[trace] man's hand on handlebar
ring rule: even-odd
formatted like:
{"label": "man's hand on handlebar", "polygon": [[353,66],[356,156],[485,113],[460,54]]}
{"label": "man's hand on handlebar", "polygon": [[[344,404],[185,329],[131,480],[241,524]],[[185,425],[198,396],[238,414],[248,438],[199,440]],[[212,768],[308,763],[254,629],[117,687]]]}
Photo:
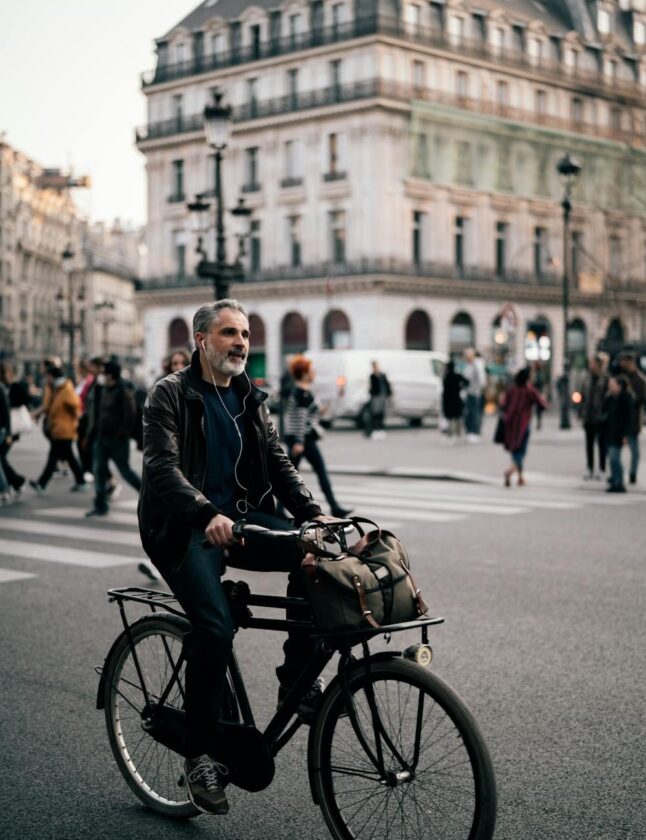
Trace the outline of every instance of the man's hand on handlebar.
{"label": "man's hand on handlebar", "polygon": [[228,547],[239,542],[234,536],[233,531],[234,521],[222,514],[218,514],[211,519],[204,532],[207,539],[211,544],[220,547]]}

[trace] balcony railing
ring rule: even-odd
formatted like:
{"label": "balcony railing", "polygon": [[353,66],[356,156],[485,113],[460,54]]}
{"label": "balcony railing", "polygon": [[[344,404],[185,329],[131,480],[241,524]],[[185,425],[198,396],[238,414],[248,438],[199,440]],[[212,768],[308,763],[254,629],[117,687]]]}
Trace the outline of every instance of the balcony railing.
{"label": "balcony railing", "polygon": [[[253,109],[248,105],[236,106],[233,110],[233,118],[236,123],[310,109],[378,97],[388,98],[407,103],[414,101],[440,104],[526,123],[598,137],[641,145],[646,141],[646,136],[627,130],[620,130],[568,118],[550,115],[533,110],[517,108],[484,99],[479,99],[382,79],[370,79],[343,85],[337,85],[316,90],[274,98],[254,103]],[[204,129],[202,113],[153,123],[136,131],[137,143]]]}
{"label": "balcony railing", "polygon": [[[337,263],[328,261],[297,266],[286,265],[263,269],[257,272],[246,272],[245,281],[255,283],[290,280],[294,281],[321,278],[375,275],[388,275],[396,277],[424,277],[457,282],[472,282],[518,286],[548,287],[559,288],[562,281],[560,276],[553,274],[537,275],[529,272],[509,271],[500,276],[493,267],[465,266],[459,268],[453,265],[428,261],[419,263],[392,258],[367,258],[354,261]],[[137,286],[141,291],[168,288],[205,285],[211,281],[194,276],[178,277],[174,275],[140,280]]]}
{"label": "balcony railing", "polygon": [[484,40],[459,38],[441,30],[413,26],[395,16],[367,15],[336,26],[316,28],[296,36],[274,39],[216,54],[199,56],[187,61],[169,64],[159,64],[154,71],[142,75],[142,87],[251,62],[371,35],[388,36],[466,56],[529,70],[534,74],[543,74],[560,80],[569,79],[590,90],[595,95],[607,91],[642,101],[643,93],[637,81],[607,76],[600,69],[570,68],[557,59],[530,57],[526,51],[514,48],[501,48]]}
{"label": "balcony railing", "polygon": [[347,175],[346,171],[331,171],[323,174],[323,180],[326,182],[333,182],[342,180],[346,179]]}

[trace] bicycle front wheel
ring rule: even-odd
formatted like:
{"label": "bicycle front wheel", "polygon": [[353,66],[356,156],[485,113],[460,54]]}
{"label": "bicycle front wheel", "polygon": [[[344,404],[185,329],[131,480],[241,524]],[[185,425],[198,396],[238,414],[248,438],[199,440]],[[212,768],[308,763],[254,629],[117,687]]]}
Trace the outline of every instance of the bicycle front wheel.
{"label": "bicycle front wheel", "polygon": [[190,802],[185,784],[182,756],[152,736],[149,726],[157,714],[164,714],[170,719],[174,714],[179,722],[183,721],[185,665],[181,666],[162,708],[158,705],[171,679],[182,652],[183,636],[190,628],[189,621],[150,616],[136,623],[130,628],[137,660],[125,634],[115,649],[107,665],[105,675],[105,714],[110,744],[117,764],[128,785],[145,805],[166,816],[190,819],[201,812]]}
{"label": "bicycle front wheel", "polygon": [[[362,663],[354,668],[348,679],[359,732],[353,726],[339,682],[327,696],[317,718],[310,750],[310,768],[314,793],[334,840],[377,840],[489,840],[493,836],[496,808],[495,778],[489,752],[472,714],[448,685],[432,673],[405,659],[370,662],[370,675]],[[384,772],[378,772],[365,747],[376,757],[381,749]],[[377,727],[373,708],[379,713]]]}

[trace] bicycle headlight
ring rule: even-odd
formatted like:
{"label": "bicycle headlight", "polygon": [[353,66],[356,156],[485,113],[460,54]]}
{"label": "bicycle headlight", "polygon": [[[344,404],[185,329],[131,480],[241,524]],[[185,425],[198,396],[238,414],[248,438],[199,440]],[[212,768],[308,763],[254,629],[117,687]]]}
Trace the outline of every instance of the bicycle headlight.
{"label": "bicycle headlight", "polygon": [[403,653],[404,658],[415,662],[423,667],[428,667],[432,661],[432,648],[426,644],[416,644],[408,647]]}

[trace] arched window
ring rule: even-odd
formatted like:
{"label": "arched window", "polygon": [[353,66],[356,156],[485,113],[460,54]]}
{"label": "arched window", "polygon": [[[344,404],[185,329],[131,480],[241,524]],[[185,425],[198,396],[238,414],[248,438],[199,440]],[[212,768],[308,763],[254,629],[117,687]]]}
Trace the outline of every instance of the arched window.
{"label": "arched window", "polygon": [[250,314],[249,318],[250,338],[250,347],[248,361],[248,375],[256,384],[261,385],[265,383],[266,373],[266,367],[265,326],[263,321],[257,314]]}
{"label": "arched window", "polygon": [[281,328],[281,341],[282,355],[292,355],[305,352],[308,346],[308,333],[306,321],[298,312],[290,312],[284,316]]}
{"label": "arched window", "polygon": [[350,322],[346,314],[341,310],[330,310],[326,315],[323,322],[323,345],[324,349],[347,349],[351,347],[351,329]]}
{"label": "arched window", "polygon": [[169,349],[190,348],[190,336],[189,329],[184,319],[180,318],[176,318],[171,321],[168,330],[168,345]]}
{"label": "arched window", "polygon": [[587,329],[583,320],[579,318],[575,318],[568,324],[567,335],[567,352],[570,357],[571,362],[577,366],[581,360],[584,367],[587,353]]}
{"label": "arched window", "polygon": [[451,323],[449,334],[449,352],[450,356],[453,361],[459,361],[463,353],[466,348],[475,346],[475,329],[473,319],[468,313],[461,312],[456,314]]}
{"label": "arched window", "polygon": [[406,323],[405,334],[405,346],[407,350],[423,350],[427,351],[432,349],[432,341],[431,322],[427,313],[422,310],[415,310],[409,316]]}
{"label": "arched window", "polygon": [[622,345],[625,341],[625,331],[621,321],[617,316],[609,322],[606,333],[606,343],[613,345]]}

